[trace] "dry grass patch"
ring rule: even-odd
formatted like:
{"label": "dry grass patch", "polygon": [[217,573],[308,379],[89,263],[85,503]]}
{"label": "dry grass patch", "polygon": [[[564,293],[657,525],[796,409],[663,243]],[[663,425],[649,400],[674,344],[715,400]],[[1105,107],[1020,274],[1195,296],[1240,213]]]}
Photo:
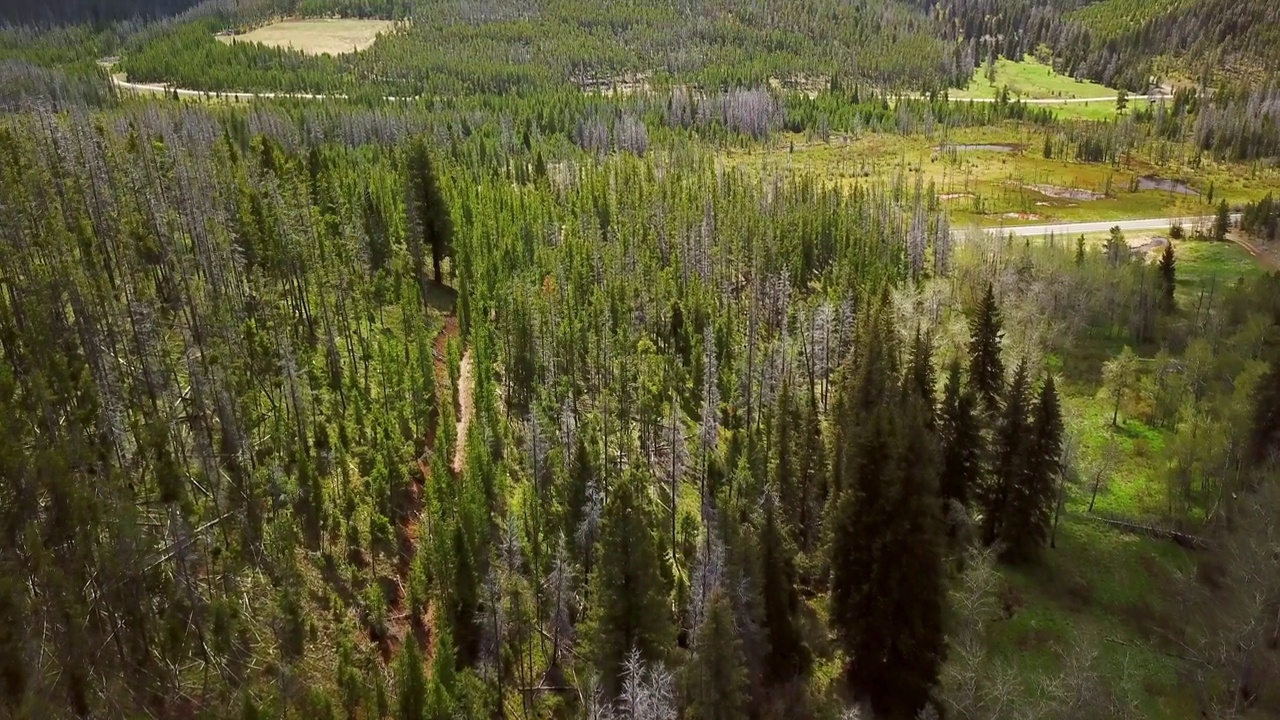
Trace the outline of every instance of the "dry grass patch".
{"label": "dry grass patch", "polygon": [[336,55],[360,51],[371,45],[379,34],[392,32],[397,24],[393,21],[369,19],[295,19],[276,22],[239,35],[220,35],[219,39],[225,43],[244,42],[256,42],[275,47],[291,48],[309,54],[325,54]]}

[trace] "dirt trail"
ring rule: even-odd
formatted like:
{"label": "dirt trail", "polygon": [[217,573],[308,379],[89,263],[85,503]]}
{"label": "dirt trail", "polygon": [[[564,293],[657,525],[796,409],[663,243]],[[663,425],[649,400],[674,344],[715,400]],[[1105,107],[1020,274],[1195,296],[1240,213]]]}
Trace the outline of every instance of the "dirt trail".
{"label": "dirt trail", "polygon": [[[434,657],[434,645],[431,641],[435,634],[437,619],[437,609],[434,602],[428,602],[420,623],[411,621],[405,596],[412,556],[417,553],[422,505],[422,487],[415,483],[412,488],[409,511],[403,525],[403,531],[407,539],[407,552],[401,555],[396,572],[398,591],[391,603],[390,632],[380,646],[383,662],[389,664],[397,654],[402,643],[410,637],[414,638],[423,652],[425,672],[430,675]],[[450,468],[455,476],[465,469],[465,437],[474,414],[473,394],[474,382],[474,364],[472,352],[469,347],[461,358],[458,385],[459,411],[455,429],[457,441]],[[443,328],[434,340],[437,387],[447,386],[448,372],[445,357],[449,338],[459,338],[459,327],[456,316],[448,315]],[[430,478],[429,453],[435,442],[435,432],[429,432],[425,440],[427,451],[418,461],[422,478]]]}
{"label": "dirt trail", "polygon": [[1235,232],[1228,235],[1228,239],[1248,252],[1268,271],[1280,270],[1280,261],[1270,248],[1256,244],[1250,240],[1245,238],[1241,232]]}
{"label": "dirt trail", "polygon": [[451,465],[454,473],[459,474],[465,469],[466,455],[465,449],[467,433],[472,418],[474,414],[473,391],[474,387],[474,366],[471,348],[467,348],[461,360],[458,385],[458,401],[460,408],[456,425],[455,444],[455,449]]}

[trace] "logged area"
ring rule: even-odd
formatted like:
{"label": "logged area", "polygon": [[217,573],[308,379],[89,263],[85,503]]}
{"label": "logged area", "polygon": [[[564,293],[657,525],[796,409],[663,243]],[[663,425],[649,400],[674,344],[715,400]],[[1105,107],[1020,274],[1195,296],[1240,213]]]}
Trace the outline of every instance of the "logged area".
{"label": "logged area", "polygon": [[370,19],[295,19],[286,20],[255,28],[247,32],[234,34],[222,33],[216,37],[224,43],[258,43],[270,47],[293,49],[308,55],[326,54],[335,55],[358,52],[372,45],[379,35],[393,32],[396,26],[393,21]]}
{"label": "logged area", "polygon": [[1270,4],[1248,0],[755,0],[251,0],[67,2],[35,20],[0,3],[0,702],[3,720],[264,720],[1274,720],[1280,708],[1280,79]]}

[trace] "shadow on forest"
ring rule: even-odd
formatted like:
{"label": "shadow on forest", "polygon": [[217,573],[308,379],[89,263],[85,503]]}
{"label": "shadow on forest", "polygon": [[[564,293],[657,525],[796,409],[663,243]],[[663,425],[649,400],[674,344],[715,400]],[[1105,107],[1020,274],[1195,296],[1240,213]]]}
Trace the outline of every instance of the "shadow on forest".
{"label": "shadow on forest", "polygon": [[458,294],[456,290],[446,285],[436,283],[429,280],[425,285],[426,305],[444,314],[451,314],[455,312]]}

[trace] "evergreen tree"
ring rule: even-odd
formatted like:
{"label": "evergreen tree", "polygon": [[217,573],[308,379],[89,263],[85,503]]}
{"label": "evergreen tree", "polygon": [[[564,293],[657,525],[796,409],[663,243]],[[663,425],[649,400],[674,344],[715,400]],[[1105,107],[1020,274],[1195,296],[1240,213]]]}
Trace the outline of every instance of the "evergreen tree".
{"label": "evergreen tree", "polygon": [[404,642],[401,650],[397,672],[398,681],[397,690],[398,720],[427,720],[428,704],[428,691],[423,660],[416,641],[411,637]]}
{"label": "evergreen tree", "polygon": [[450,592],[452,633],[456,641],[457,659],[461,667],[469,666],[477,655],[479,644],[479,631],[476,621],[479,599],[479,578],[476,568],[476,558],[461,522],[456,522],[453,535],[454,576]]}
{"label": "evergreen tree", "polygon": [[388,222],[370,187],[366,187],[363,194],[362,207],[368,256],[371,269],[376,273],[386,267],[391,257],[392,252]]}
{"label": "evergreen tree", "polygon": [[976,412],[976,400],[972,392],[962,385],[960,362],[954,359],[950,364],[941,408],[939,425],[942,461],[940,484],[940,492],[944,501],[955,501],[966,505],[980,478],[984,439]]}
{"label": "evergreen tree", "polygon": [[418,280],[422,281],[423,269],[421,250],[424,244],[431,252],[434,279],[437,284],[443,284],[442,267],[443,259],[452,255],[452,240],[453,226],[449,211],[444,202],[425,141],[419,139],[412,144],[409,161],[409,206],[412,231],[411,254],[414,254],[415,270]]}
{"label": "evergreen tree", "polygon": [[1271,367],[1261,380],[1257,389],[1252,421],[1246,456],[1250,465],[1259,468],[1273,462],[1280,447],[1280,362],[1273,362]]}
{"label": "evergreen tree", "polygon": [[989,546],[1004,537],[1004,531],[1011,511],[1010,498],[1017,484],[1021,482],[1026,471],[1028,431],[1028,372],[1025,361],[1019,364],[1006,394],[1004,405],[994,437],[992,473],[983,487],[981,501],[983,512],[982,526],[984,542]]}
{"label": "evergreen tree", "polygon": [[850,412],[851,404],[842,401],[835,447],[839,449],[840,494],[828,523],[833,526],[829,555],[831,567],[831,622],[850,661],[849,678],[853,691],[868,698],[878,717],[911,718],[925,706],[936,683],[944,653],[942,614],[944,600],[941,527],[936,440],[928,428],[920,400],[876,365],[891,364],[892,338],[878,308],[864,324],[862,338],[877,338],[889,351],[862,343],[863,357],[845,366],[842,395],[880,398],[866,413]]}
{"label": "evergreen tree", "polygon": [[765,673],[769,682],[777,684],[785,682],[807,671],[809,660],[809,651],[802,638],[797,619],[799,605],[794,550],[782,524],[777,520],[776,499],[770,497],[765,500],[764,521],[760,542],[761,572],[761,592],[763,599],[763,622],[768,644]]}
{"label": "evergreen tree", "polygon": [[589,617],[591,654],[606,694],[615,695],[625,658],[632,649],[638,650],[643,658],[650,661],[662,659],[671,638],[671,627],[651,512],[646,501],[644,478],[638,468],[630,467],[608,494],[601,523],[599,543],[596,556],[608,560],[599,564],[592,580],[592,606]]}
{"label": "evergreen tree", "polygon": [[981,402],[983,411],[990,417],[994,417],[999,410],[999,400],[1004,388],[1004,369],[1001,357],[1002,321],[1000,310],[996,302],[992,285],[988,284],[985,294],[970,323],[969,364],[969,383]]}
{"label": "evergreen tree", "polygon": [[796,431],[800,429],[799,413],[790,388],[790,382],[784,379],[777,399],[774,415],[773,453],[775,458],[773,472],[773,492],[783,506],[787,530],[795,533],[800,527],[801,508],[804,501],[796,468],[797,442]]}
{"label": "evergreen tree", "polygon": [[1214,240],[1218,242],[1225,242],[1231,223],[1230,208],[1225,198],[1219,202],[1214,223]]}
{"label": "evergreen tree", "polygon": [[1056,498],[1056,483],[1060,469],[1063,426],[1059,401],[1051,374],[1044,381],[1031,418],[1021,476],[1010,487],[1002,534],[1006,557],[1012,560],[1026,560],[1032,558],[1048,541]]}
{"label": "evergreen tree", "polygon": [[747,680],[742,645],[734,621],[732,608],[723,591],[716,587],[708,600],[706,616],[696,631],[687,677],[688,709],[685,717],[691,720],[734,720],[746,716]]}
{"label": "evergreen tree", "polygon": [[[448,624],[441,624],[433,641],[433,652],[432,673],[427,687],[426,702],[426,720],[451,720],[456,716],[454,698],[457,673],[453,639]],[[407,645],[417,644],[411,641]]]}
{"label": "evergreen tree", "polygon": [[27,689],[28,675],[24,644],[24,623],[26,598],[21,583],[16,579],[20,576],[6,565],[0,575],[0,705],[16,716]]}
{"label": "evergreen tree", "polygon": [[1170,313],[1176,308],[1175,301],[1176,279],[1176,265],[1175,252],[1172,241],[1166,243],[1160,258],[1158,267],[1162,283],[1162,292],[1165,311]]}
{"label": "evergreen tree", "polygon": [[822,433],[821,420],[816,397],[810,394],[802,418],[796,445],[796,469],[799,485],[797,493],[800,499],[796,538],[801,551],[807,553],[813,550],[818,537],[818,525],[828,488],[827,471],[827,455]]}
{"label": "evergreen tree", "polygon": [[917,327],[910,352],[909,361],[910,382],[913,391],[920,399],[925,412],[926,421],[930,429],[935,427],[937,405],[936,394],[936,373],[933,363],[933,350],[931,340]]}
{"label": "evergreen tree", "polygon": [[1129,249],[1122,230],[1119,225],[1111,227],[1110,233],[1106,241],[1105,248],[1105,255],[1109,265],[1112,267],[1117,267],[1129,256]]}

